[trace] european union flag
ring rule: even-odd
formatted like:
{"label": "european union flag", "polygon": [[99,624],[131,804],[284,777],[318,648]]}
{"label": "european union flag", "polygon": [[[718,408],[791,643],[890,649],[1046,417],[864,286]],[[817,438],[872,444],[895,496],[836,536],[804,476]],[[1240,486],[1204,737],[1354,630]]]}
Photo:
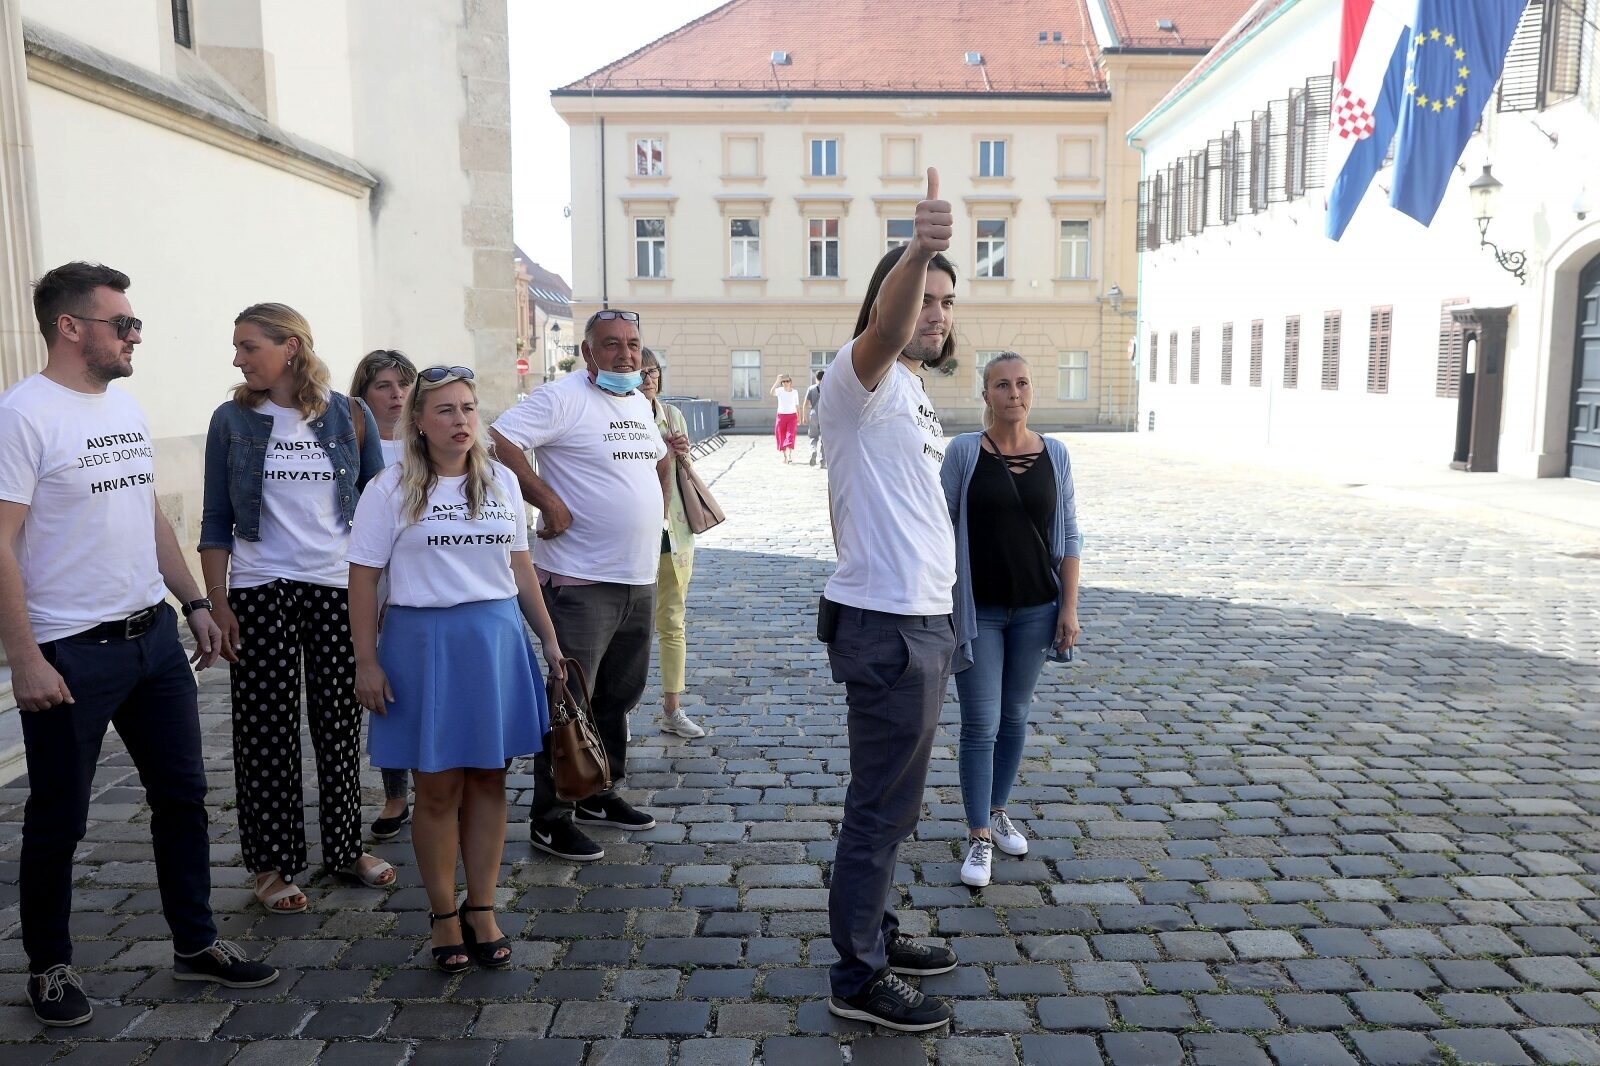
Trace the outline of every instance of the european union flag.
{"label": "european union flag", "polygon": [[1430,224],[1445,193],[1452,170],[1459,159],[1496,84],[1526,0],[1419,0],[1398,130],[1391,205],[1425,225]]}

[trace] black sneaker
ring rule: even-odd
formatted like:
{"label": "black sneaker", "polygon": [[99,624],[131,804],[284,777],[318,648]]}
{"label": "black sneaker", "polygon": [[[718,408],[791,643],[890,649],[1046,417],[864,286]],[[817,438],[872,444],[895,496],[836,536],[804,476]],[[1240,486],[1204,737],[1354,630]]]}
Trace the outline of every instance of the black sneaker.
{"label": "black sneaker", "polygon": [[953,950],[947,947],[917,943],[898,933],[886,942],[888,967],[893,973],[912,976],[931,976],[952,971],[957,965],[957,958]]}
{"label": "black sneaker", "polygon": [[271,984],[279,978],[279,971],[270,965],[247,958],[242,951],[230,942],[219,940],[201,952],[187,956],[175,954],[173,978],[177,980],[210,982],[233,988],[255,988]]}
{"label": "black sneaker", "polygon": [[579,801],[575,805],[574,820],[577,824],[614,827],[630,831],[647,830],[655,827],[657,823],[654,818],[636,809],[616,795]]}
{"label": "black sneaker", "polygon": [[59,964],[38,975],[30,975],[27,984],[27,995],[36,1018],[46,1026],[69,1027],[84,1024],[92,1019],[93,1009],[84,993],[80,979],[69,965]]}
{"label": "black sneaker", "polygon": [[571,820],[563,818],[558,820],[532,822],[530,826],[530,842],[532,846],[557,857],[580,862],[594,861],[604,857],[604,849],[575,826]]}
{"label": "black sneaker", "polygon": [[913,988],[892,972],[885,971],[856,996],[846,999],[835,996],[828,1000],[829,1011],[836,1016],[875,1024],[903,1032],[918,1032],[938,1028],[948,1024],[952,1016],[951,1008],[944,1001],[932,998]]}

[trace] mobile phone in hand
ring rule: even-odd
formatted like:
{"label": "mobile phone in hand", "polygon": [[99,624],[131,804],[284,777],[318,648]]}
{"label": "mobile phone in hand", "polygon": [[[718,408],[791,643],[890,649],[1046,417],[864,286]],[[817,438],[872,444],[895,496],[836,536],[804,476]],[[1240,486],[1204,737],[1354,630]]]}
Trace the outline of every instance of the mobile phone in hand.
{"label": "mobile phone in hand", "polygon": [[1068,663],[1074,660],[1074,646],[1068,646],[1064,651],[1051,644],[1046,647],[1045,652],[1047,661],[1058,663]]}

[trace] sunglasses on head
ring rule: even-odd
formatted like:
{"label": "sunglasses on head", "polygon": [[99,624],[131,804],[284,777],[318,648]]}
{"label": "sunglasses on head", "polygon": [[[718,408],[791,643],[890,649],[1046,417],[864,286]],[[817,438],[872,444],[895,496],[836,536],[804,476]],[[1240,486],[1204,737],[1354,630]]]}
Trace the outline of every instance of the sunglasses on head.
{"label": "sunglasses on head", "polygon": [[476,376],[471,368],[459,366],[435,366],[421,370],[418,375],[420,379],[431,384],[437,384],[451,377],[463,380],[473,380]]}
{"label": "sunglasses on head", "polygon": [[599,321],[620,320],[638,325],[640,317],[636,312],[606,309],[598,311],[593,314],[589,321],[590,327],[595,322]]}
{"label": "sunglasses on head", "polygon": [[130,332],[137,331],[142,332],[143,324],[141,319],[126,315],[120,315],[109,319],[92,317],[66,313],[68,317],[83,321],[99,322],[113,325],[117,336],[119,340],[126,340]]}

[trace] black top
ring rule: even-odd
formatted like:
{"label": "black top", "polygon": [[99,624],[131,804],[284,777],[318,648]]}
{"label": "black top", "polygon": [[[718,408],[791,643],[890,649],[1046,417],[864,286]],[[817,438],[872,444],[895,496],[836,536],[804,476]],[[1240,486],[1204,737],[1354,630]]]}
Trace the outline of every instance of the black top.
{"label": "black top", "polygon": [[974,601],[977,605],[1022,608],[1054,601],[1058,595],[1047,548],[1056,509],[1056,480],[1049,454],[1043,450],[1029,454],[1002,457],[981,448],[968,490],[966,504],[969,558]]}

